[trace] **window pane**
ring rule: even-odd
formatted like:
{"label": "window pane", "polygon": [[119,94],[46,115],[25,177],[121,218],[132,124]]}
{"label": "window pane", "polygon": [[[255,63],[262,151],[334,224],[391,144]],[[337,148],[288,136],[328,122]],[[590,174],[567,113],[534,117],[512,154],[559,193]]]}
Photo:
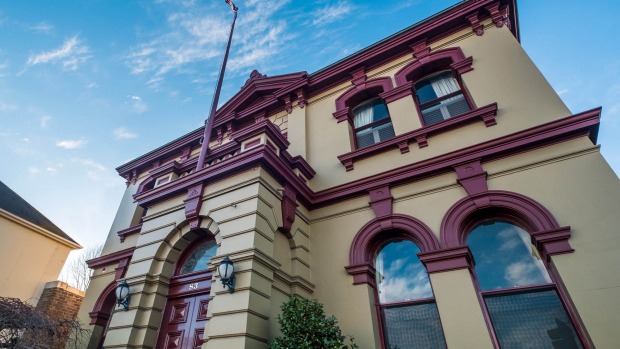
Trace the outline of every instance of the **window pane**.
{"label": "window pane", "polygon": [[578,338],[569,318],[555,291],[547,290],[548,291],[531,292],[527,293],[485,297],[487,308],[502,349],[523,349],[556,348],[569,349],[582,348]]}
{"label": "window pane", "polygon": [[405,240],[387,243],[380,251],[376,258],[375,264],[377,281],[377,289],[381,303],[403,301],[428,298],[433,296],[427,272],[417,256],[420,250],[413,242]]}
{"label": "window pane", "polygon": [[213,241],[207,241],[197,247],[187,259],[182,266],[178,274],[185,274],[205,270],[209,269],[207,264],[210,260],[215,254],[217,249],[217,244]]}
{"label": "window pane", "polygon": [[446,346],[437,308],[435,302],[420,304],[387,308],[382,309],[383,315],[387,348],[392,349],[426,348],[431,349],[446,348]]}
{"label": "window pane", "polygon": [[354,117],[354,124],[355,128],[362,127],[376,121],[389,117],[389,114],[386,107],[381,98],[375,98],[365,102],[354,108],[352,112]]}
{"label": "window pane", "polygon": [[493,221],[476,227],[467,237],[467,242],[475,260],[475,271],[482,291],[489,290],[550,283],[551,281],[546,269],[535,248],[530,242],[530,235],[522,229],[512,224],[501,221]]}
{"label": "window pane", "polygon": [[451,72],[444,72],[430,77],[419,82],[415,86],[416,94],[420,103],[424,103],[449,94],[461,90],[456,80],[452,76]]}

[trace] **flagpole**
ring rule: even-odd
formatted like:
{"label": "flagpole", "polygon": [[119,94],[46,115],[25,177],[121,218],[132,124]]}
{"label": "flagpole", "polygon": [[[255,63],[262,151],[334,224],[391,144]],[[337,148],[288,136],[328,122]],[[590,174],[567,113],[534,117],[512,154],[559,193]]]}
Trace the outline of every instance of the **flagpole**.
{"label": "flagpole", "polygon": [[230,48],[235,24],[237,16],[238,7],[230,0],[224,0],[231,8],[234,13],[234,16],[223,61],[219,75],[209,115],[205,123],[205,129],[203,137],[202,145],[198,160],[196,167],[196,171],[201,170],[204,166],[205,161],[208,151],[208,146],[210,141],[213,124],[218,102],[225,70]]}

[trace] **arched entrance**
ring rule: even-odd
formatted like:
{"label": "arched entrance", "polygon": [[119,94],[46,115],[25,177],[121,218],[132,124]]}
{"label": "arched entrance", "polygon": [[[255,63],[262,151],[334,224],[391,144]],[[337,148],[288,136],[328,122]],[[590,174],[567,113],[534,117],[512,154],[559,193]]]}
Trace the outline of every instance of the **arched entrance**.
{"label": "arched entrance", "polygon": [[156,349],[173,348],[185,349],[192,348],[200,348],[203,343],[204,331],[210,295],[212,274],[208,269],[208,262],[217,252],[217,245],[212,236],[197,241],[188,247],[179,260],[169,286],[169,293],[157,341]]}

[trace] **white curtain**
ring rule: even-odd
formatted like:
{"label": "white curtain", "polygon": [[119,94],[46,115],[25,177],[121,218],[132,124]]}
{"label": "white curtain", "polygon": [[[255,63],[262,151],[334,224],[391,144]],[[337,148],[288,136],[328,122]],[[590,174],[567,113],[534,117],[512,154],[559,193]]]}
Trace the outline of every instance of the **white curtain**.
{"label": "white curtain", "polygon": [[384,275],[384,262],[381,254],[379,254],[376,259],[375,264],[375,271],[377,290],[379,295],[380,301],[380,302],[384,302],[385,300],[384,287],[383,281]]}
{"label": "white curtain", "polygon": [[436,78],[438,79],[433,79],[431,82],[432,87],[438,98],[460,90],[458,85],[455,79],[450,76],[442,75]]}
{"label": "white curtain", "polygon": [[373,112],[374,108],[370,105],[365,106],[367,107],[357,108],[354,112],[354,124],[355,128],[358,128],[368,124],[372,122],[373,120]]}

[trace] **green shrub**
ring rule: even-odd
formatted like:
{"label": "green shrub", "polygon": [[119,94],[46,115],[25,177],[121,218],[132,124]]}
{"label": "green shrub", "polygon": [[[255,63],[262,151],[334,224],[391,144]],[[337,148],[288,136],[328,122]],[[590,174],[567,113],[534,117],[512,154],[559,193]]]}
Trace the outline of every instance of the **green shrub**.
{"label": "green shrub", "polygon": [[277,318],[281,328],[282,335],[274,340],[270,347],[272,349],[328,349],[359,348],[353,341],[352,336],[349,339],[350,344],[345,344],[347,337],[342,334],[340,329],[334,316],[326,317],[323,309],[323,305],[316,300],[309,300],[296,296],[292,296],[289,300],[281,306],[282,312]]}

